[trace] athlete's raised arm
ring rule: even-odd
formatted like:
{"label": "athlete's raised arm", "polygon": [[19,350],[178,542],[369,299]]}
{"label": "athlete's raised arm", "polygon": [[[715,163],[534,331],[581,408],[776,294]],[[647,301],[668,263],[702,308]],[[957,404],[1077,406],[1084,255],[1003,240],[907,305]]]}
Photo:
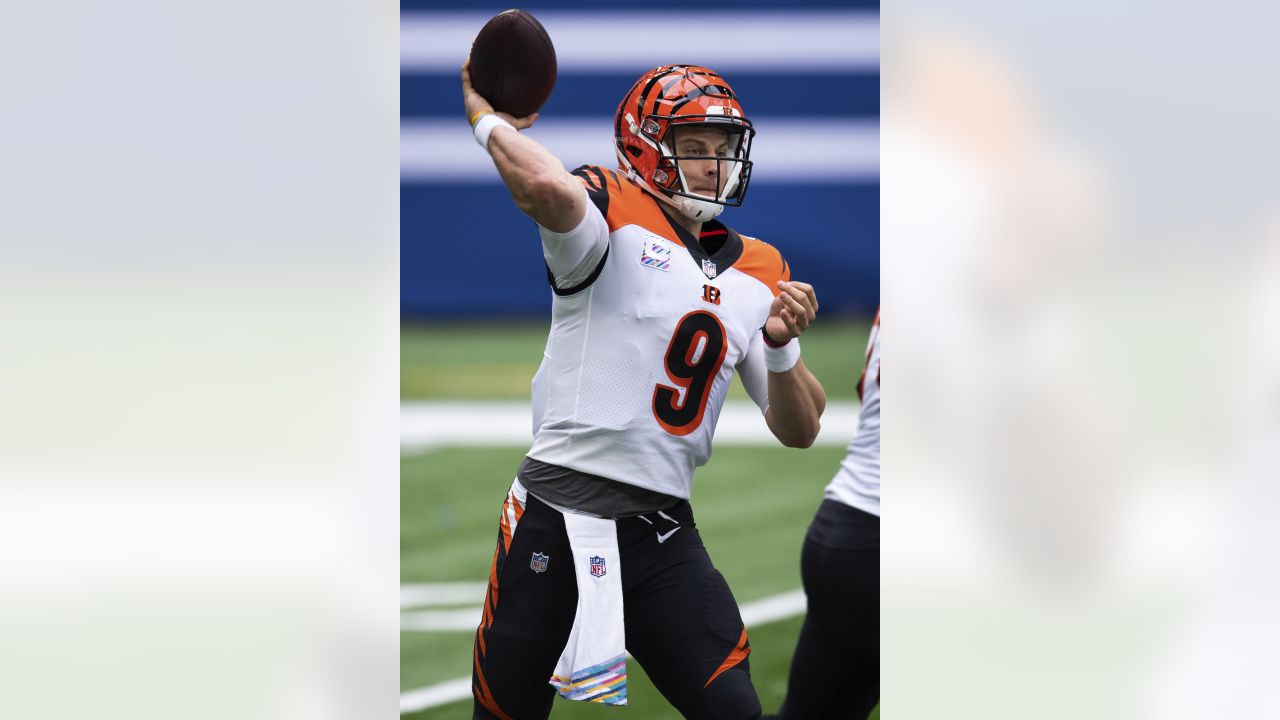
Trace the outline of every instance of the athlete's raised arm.
{"label": "athlete's raised arm", "polygon": [[483,141],[519,209],[549,231],[565,233],[577,228],[586,213],[588,197],[580,181],[568,172],[558,158],[536,141],[518,132],[532,125],[538,117],[536,113],[523,118],[514,118],[504,113],[495,112],[490,103],[477,92],[470,82],[470,59],[462,66],[461,77],[466,115],[477,135],[477,139]]}

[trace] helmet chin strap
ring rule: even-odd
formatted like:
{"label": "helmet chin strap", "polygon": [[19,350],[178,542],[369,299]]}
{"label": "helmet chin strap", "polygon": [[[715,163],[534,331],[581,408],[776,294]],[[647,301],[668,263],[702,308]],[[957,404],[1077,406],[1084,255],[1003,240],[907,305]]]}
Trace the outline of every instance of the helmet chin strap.
{"label": "helmet chin strap", "polygon": [[686,217],[697,222],[707,222],[717,217],[724,209],[724,205],[718,203],[681,196],[672,197],[677,209]]}

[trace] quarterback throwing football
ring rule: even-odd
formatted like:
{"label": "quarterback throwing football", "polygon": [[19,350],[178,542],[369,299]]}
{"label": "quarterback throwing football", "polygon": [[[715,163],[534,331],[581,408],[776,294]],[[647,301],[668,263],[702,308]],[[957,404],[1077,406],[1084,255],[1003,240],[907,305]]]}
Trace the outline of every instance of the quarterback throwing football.
{"label": "quarterback throwing football", "polygon": [[474,718],[547,718],[556,692],[567,699],[626,704],[626,651],[641,664],[663,695],[686,717],[737,720],[760,717],[761,707],[749,675],[747,635],[730,589],[712,564],[697,531],[689,502],[693,472],[710,457],[712,435],[735,370],[775,436],[790,448],[812,445],[826,401],[822,387],[801,361],[798,337],[813,323],[819,305],[811,286],[791,280],[789,266],[775,248],[716,221],[724,207],[741,205],[751,177],[750,148],[755,131],[726,80],[704,66],[668,65],[646,72],[624,97],[614,118],[618,170],[586,165],[570,173],[552,153],[521,131],[537,117],[515,118],[497,112],[471,85],[468,62],[461,71],[465,108],[477,140],[489,154],[519,209],[537,222],[553,299],[552,324],[542,364],[533,380],[533,442],[502,507],[498,542],[473,657]]}

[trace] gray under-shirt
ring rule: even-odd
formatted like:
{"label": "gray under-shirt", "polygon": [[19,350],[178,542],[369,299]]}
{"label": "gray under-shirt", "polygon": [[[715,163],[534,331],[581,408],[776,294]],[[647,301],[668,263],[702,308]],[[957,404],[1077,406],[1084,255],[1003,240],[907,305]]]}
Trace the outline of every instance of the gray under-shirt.
{"label": "gray under-shirt", "polygon": [[636,486],[542,462],[526,456],[518,469],[517,477],[527,490],[545,502],[605,517],[617,518],[634,516],[667,509],[680,503],[682,499]]}

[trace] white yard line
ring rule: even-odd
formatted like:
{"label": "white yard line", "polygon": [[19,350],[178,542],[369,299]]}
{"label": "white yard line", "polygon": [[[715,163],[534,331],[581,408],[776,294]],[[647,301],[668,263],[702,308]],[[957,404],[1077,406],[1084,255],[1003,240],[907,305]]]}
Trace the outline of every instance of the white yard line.
{"label": "white yard line", "polygon": [[433,610],[401,613],[400,631],[474,631],[479,624],[482,614],[482,606],[477,606],[450,610]]}
{"label": "white yard line", "polygon": [[[745,625],[749,628],[801,615],[805,611],[806,602],[803,590],[796,590],[763,598],[740,606],[740,611]],[[401,714],[411,713],[463,700],[471,695],[471,677],[463,677],[402,693],[400,699]],[[459,611],[433,611],[402,614],[402,630],[474,630],[480,619],[480,607]],[[424,627],[412,627],[406,624],[406,618],[418,618],[410,622],[427,623],[421,618],[429,616],[443,624],[445,615],[456,615],[454,621],[461,623],[465,613],[467,619],[465,626],[428,628]]]}
{"label": "white yard line", "polygon": [[[471,446],[494,446],[529,445],[532,441],[532,422],[529,402],[402,402],[400,412],[401,452],[419,452],[446,445]],[[762,415],[753,403],[726,403],[718,419],[714,437],[715,444],[776,444],[776,440],[769,431]],[[857,430],[859,403],[847,402],[829,402],[822,418],[822,427],[816,442],[820,445],[846,446]]]}
{"label": "white yard line", "polygon": [[402,693],[400,700],[400,710],[402,714],[415,712],[452,703],[466,698],[471,695],[471,677],[467,676],[447,681],[430,686]]}
{"label": "white yard line", "polygon": [[806,597],[803,589],[797,589],[789,592],[760,599],[740,606],[740,611],[744,623],[748,628],[790,618],[804,613],[806,608]]}
{"label": "white yard line", "polygon": [[455,582],[453,583],[423,583],[402,585],[400,589],[400,609],[445,605],[468,604],[482,601],[487,586],[486,582]]}

